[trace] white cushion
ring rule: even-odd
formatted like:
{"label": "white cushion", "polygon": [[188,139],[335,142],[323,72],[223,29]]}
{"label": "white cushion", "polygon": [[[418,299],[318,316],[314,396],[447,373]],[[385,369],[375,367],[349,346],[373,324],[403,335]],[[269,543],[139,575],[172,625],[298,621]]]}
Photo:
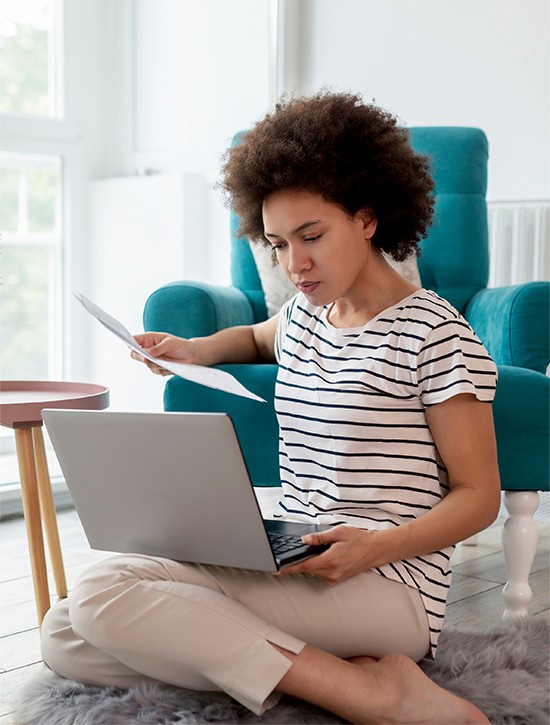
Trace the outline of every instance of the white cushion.
{"label": "white cushion", "polygon": [[[273,264],[272,252],[270,248],[259,242],[249,244],[255,260],[264,293],[268,316],[271,317],[277,313],[285,303],[297,293],[297,289],[288,279],[282,270],[279,264]],[[418,267],[416,255],[413,254],[402,262],[397,262],[387,255],[384,255],[389,264],[403,277],[418,287],[422,287]]]}
{"label": "white cushion", "polygon": [[416,254],[411,255],[403,261],[397,261],[385,254],[384,255],[386,261],[405,279],[420,288],[423,286],[420,278]]}
{"label": "white cushion", "polygon": [[268,316],[271,317],[279,312],[284,303],[297,294],[298,290],[288,279],[282,270],[279,264],[274,264],[271,249],[260,242],[250,243],[250,247],[255,260],[264,293]]}

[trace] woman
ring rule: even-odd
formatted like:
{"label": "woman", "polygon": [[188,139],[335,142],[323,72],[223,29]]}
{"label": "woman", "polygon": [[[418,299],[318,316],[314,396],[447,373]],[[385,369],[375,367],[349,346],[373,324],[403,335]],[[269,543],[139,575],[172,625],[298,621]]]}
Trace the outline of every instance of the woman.
{"label": "woman", "polygon": [[[334,525],[329,531],[309,536],[308,543],[330,543],[328,551],[273,575],[127,555],[106,560],[83,573],[68,604],[60,604],[45,617],[42,633],[44,659],[57,673],[95,684],[125,686],[152,680],[200,690],[223,690],[258,714],[274,704],[283,692],[328,709],[350,722],[449,723],[488,722],[477,708],[435,686],[414,663],[424,656],[435,656],[449,584],[451,546],[489,525],[498,513],[500,489],[491,409],[497,370],[479,340],[452,306],[432,292],[418,289],[392,269],[384,255],[401,260],[414,253],[432,218],[432,184],[426,159],[412,152],[407,134],[389,114],[348,94],[323,93],[281,104],[228,153],[222,183],[249,239],[268,244],[298,293],[279,314],[260,324],[226,329],[209,337],[186,340],[162,333],[138,334],[137,341],[155,357],[205,365],[278,360],[276,405],[281,434],[281,495],[279,517]],[[155,373],[166,374],[162,367],[143,360]]]}

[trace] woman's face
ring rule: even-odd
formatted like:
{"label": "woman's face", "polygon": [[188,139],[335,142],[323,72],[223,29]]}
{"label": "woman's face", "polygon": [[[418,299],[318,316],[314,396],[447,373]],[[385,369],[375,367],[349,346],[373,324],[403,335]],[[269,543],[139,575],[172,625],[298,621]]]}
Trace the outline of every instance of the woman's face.
{"label": "woman's face", "polygon": [[372,253],[370,240],[376,229],[376,220],[366,212],[361,211],[352,217],[338,206],[311,192],[298,190],[281,190],[270,195],[263,202],[264,235],[275,251],[278,261],[288,278],[306,297],[312,304],[320,306],[329,304],[341,298],[353,300],[354,292],[364,291],[364,285],[368,272],[368,263]]}

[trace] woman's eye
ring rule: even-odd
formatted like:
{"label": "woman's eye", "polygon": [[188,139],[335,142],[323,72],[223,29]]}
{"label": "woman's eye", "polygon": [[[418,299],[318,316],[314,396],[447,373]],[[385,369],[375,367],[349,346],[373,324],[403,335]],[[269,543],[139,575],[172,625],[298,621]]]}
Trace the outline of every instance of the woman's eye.
{"label": "woman's eye", "polygon": [[319,235],[313,236],[304,237],[304,241],[307,242],[313,242],[317,240],[321,237],[321,234],[317,234]]}

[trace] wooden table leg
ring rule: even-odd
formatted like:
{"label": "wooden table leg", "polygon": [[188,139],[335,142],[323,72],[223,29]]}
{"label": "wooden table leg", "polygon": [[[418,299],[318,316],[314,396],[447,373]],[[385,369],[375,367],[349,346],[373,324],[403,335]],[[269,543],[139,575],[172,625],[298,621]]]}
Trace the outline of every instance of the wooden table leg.
{"label": "wooden table leg", "polygon": [[50,600],[44,549],[44,544],[41,521],[32,433],[31,428],[15,428],[16,448],[20,473],[22,498],[35,596],[39,627],[40,627],[44,616],[50,607]]}
{"label": "wooden table leg", "polygon": [[55,508],[47,462],[41,426],[32,428],[35,455],[38,489],[42,519],[47,539],[51,563],[58,597],[64,599],[67,595],[67,588]]}

